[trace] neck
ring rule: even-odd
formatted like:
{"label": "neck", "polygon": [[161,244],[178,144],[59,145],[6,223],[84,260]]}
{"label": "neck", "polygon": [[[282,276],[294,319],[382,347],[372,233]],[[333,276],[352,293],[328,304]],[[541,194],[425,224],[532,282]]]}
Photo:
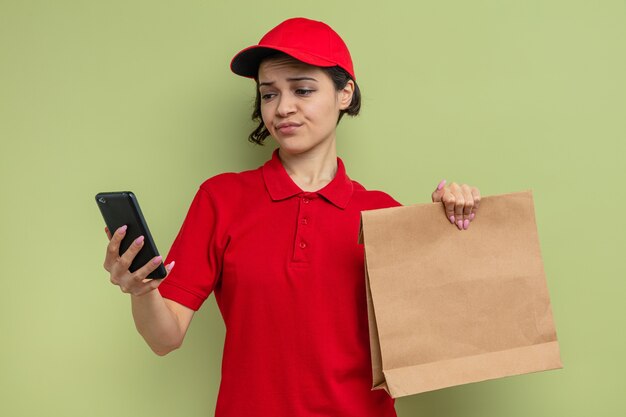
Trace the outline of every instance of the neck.
{"label": "neck", "polygon": [[337,156],[334,138],[327,146],[313,148],[305,152],[297,154],[291,154],[279,148],[279,156],[286,171],[293,181],[304,191],[312,192],[321,189],[335,177],[337,170]]}

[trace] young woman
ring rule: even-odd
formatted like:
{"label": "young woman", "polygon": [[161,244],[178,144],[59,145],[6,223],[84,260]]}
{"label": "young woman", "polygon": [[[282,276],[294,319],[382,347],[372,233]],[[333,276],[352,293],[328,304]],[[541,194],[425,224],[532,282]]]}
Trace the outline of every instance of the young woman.
{"label": "young woman", "polygon": [[[231,68],[235,73],[256,80],[256,105],[253,116],[260,123],[249,139],[260,144],[270,135],[278,145],[270,160],[254,170],[216,175],[201,184],[166,260],[167,278],[147,281],[146,277],[161,261],[160,256],[133,274],[127,268],[144,243],[141,237],[120,257],[118,250],[126,228],[107,233],[110,240],[104,267],[111,275],[111,281],[132,297],[132,312],[138,330],[156,354],[163,355],[181,346],[192,316],[213,291],[227,328],[216,417],[246,416],[291,417],[326,416],[395,417],[394,400],[383,390],[371,391],[372,382],[364,276],[363,248],[357,241],[361,211],[400,205],[395,199],[380,191],[369,191],[348,176],[342,160],[336,156],[336,127],[343,114],[357,115],[361,99],[349,51],[340,37],[325,23],[297,17],[283,22],[266,34],[258,44],[245,49],[232,58]],[[444,179],[432,194],[432,201],[444,204],[449,221],[460,230],[467,229],[479,205],[480,195],[477,188],[453,183],[446,187]]]}

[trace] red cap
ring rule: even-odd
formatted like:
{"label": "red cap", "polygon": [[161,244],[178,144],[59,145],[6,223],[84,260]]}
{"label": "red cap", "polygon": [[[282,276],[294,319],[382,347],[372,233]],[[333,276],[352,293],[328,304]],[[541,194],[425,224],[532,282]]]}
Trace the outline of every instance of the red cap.
{"label": "red cap", "polygon": [[244,49],[234,56],[230,65],[232,71],[236,74],[250,78],[256,78],[260,62],[266,57],[276,51],[285,53],[298,60],[311,65],[322,67],[338,66],[348,72],[353,79],[355,79],[353,65],[349,51],[346,45],[339,35],[329,26],[322,22],[298,17],[285,20],[265,34],[258,44]]}

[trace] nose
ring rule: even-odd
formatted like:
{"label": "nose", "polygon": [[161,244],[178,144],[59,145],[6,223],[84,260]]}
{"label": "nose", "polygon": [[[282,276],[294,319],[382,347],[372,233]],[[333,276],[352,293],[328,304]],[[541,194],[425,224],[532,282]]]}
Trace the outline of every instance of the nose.
{"label": "nose", "polygon": [[276,114],[282,117],[285,117],[296,112],[296,108],[295,99],[288,94],[283,93],[279,95],[277,104],[276,109]]}

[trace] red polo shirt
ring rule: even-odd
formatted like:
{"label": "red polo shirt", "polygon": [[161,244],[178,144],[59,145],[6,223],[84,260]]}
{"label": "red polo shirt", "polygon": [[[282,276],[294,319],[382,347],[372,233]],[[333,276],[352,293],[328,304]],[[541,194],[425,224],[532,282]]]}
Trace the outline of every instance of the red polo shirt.
{"label": "red polo shirt", "polygon": [[195,310],[199,309],[205,299],[213,292],[224,320],[226,329],[220,386],[215,417],[396,417],[393,399],[383,390],[371,390],[372,379],[367,318],[363,246],[358,244],[360,211],[401,205],[390,196],[380,191],[367,191],[362,185],[348,177],[341,159],[337,158],[337,172],[333,180],[317,192],[305,192],[289,177],[275,150],[270,161],[257,169],[236,173],[223,173],[206,180],[199,188],[180,231],[167,257],[166,264],[175,259],[177,265],[159,287],[161,295]]}

